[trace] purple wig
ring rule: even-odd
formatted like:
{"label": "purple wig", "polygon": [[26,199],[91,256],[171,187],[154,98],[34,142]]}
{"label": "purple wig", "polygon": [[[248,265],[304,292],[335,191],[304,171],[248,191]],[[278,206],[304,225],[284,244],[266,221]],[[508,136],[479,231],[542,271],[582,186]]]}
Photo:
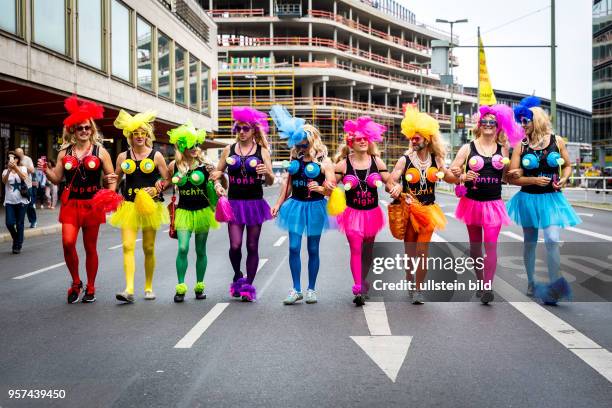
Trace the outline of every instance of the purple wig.
{"label": "purple wig", "polygon": [[262,112],[250,107],[244,106],[238,107],[232,107],[232,116],[235,122],[243,122],[258,126],[261,131],[266,134],[269,132],[268,116],[266,113]]}

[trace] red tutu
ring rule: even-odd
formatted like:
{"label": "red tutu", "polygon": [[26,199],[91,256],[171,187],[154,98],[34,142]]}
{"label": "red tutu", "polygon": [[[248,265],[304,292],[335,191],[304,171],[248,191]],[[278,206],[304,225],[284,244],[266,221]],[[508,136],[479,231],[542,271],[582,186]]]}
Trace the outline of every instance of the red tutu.
{"label": "red tutu", "polygon": [[345,233],[357,234],[365,238],[374,238],[380,230],[384,227],[385,221],[383,212],[380,206],[377,206],[376,208],[368,210],[359,210],[348,207],[339,215],[337,217],[338,228]]}
{"label": "red tutu", "polygon": [[455,212],[456,217],[467,225],[484,226],[490,226],[509,225],[511,221],[507,213],[505,204],[502,199],[487,201],[479,201],[463,196],[460,199]]}
{"label": "red tutu", "polygon": [[106,222],[106,216],[104,210],[101,206],[96,206],[93,199],[86,200],[76,199],[69,199],[66,204],[62,204],[60,208],[59,218],[59,222],[63,224],[71,224],[80,227],[95,226]]}

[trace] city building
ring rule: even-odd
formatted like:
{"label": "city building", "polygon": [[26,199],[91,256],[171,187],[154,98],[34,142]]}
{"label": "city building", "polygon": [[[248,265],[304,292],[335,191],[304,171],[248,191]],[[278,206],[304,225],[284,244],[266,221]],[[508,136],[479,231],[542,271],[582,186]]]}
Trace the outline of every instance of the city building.
{"label": "city building", "polygon": [[612,167],[612,0],[593,0],[593,7],[593,91],[593,138],[594,162],[601,167]]}
{"label": "city building", "polygon": [[[3,168],[7,150],[20,146],[35,159],[41,156],[56,157],[58,147],[61,143],[62,121],[66,115],[62,101],[72,93],[97,102],[105,106],[105,118],[98,121],[107,147],[113,156],[125,149],[126,143],[119,130],[114,128],[113,122],[120,109],[136,112],[146,110],[157,110],[156,133],[157,147],[168,156],[174,154],[168,143],[167,130],[190,119],[196,127],[212,131],[217,129],[217,96],[213,84],[217,74],[217,27],[207,13],[193,0],[35,0],[0,1],[0,137],[2,153],[0,159]],[[217,142],[210,142],[209,146],[219,146]]]}
{"label": "city building", "polygon": [[[591,112],[566,104],[557,102],[557,116],[555,130],[556,134],[565,138],[572,161],[572,163],[576,163],[576,159],[585,166],[590,166],[592,162],[592,143],[593,137],[591,124],[592,120]],[[519,101],[529,95],[496,89],[494,90],[497,102],[511,106],[518,105]],[[542,108],[550,113],[550,99],[540,98],[542,103]],[[476,88],[471,88],[465,87],[466,92],[476,92]]]}
{"label": "city building", "polygon": [[[283,104],[295,115],[305,118],[319,128],[330,151],[335,152],[342,139],[342,125],[344,120],[361,115],[369,115],[389,128],[382,148],[384,157],[398,158],[408,146],[399,130],[404,104],[414,103],[440,120],[444,137],[449,139],[451,94],[449,86],[441,85],[439,76],[430,72],[432,40],[450,40],[450,34],[418,22],[415,15],[396,1],[332,0],[199,0],[218,25],[219,65],[219,137],[231,138],[231,105],[251,105],[266,111],[274,104]],[[454,100],[458,111],[472,112],[476,103],[475,95],[465,93],[460,85],[455,85]],[[273,132],[271,138],[274,160],[287,159],[288,151]],[[451,143],[457,146],[460,142],[457,135]]]}

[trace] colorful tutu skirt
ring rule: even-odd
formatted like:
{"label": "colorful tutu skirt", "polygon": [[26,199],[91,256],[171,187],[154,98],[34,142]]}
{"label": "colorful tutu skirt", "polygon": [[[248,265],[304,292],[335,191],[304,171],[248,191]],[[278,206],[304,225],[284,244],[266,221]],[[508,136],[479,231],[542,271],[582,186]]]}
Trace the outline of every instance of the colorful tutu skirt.
{"label": "colorful tutu skirt", "polygon": [[460,198],[455,213],[456,218],[462,221],[467,225],[471,225],[483,227],[494,226],[509,225],[511,221],[507,213],[505,204],[501,199],[485,201],[478,201],[464,196]]}
{"label": "colorful tutu skirt", "polygon": [[440,230],[446,228],[447,220],[440,206],[436,203],[429,204],[427,205],[415,202],[412,202],[408,207],[408,222],[418,234]]}
{"label": "colorful tutu skirt", "polygon": [[134,202],[130,201],[123,201],[115,213],[111,217],[110,224],[118,228],[124,228],[136,230],[141,229],[149,229],[158,230],[162,224],[167,224],[170,222],[167,208],[162,202],[156,201],[155,204],[154,211],[150,214],[145,215],[139,212]]}
{"label": "colorful tutu skirt", "polygon": [[230,223],[249,225],[247,226],[256,225],[261,225],[266,221],[272,219],[268,203],[263,199],[240,200],[234,199],[229,199],[230,204],[234,215],[234,220]]}
{"label": "colorful tutu skirt", "polygon": [[563,194],[559,192],[536,194],[532,194],[520,191],[508,201],[507,206],[508,212],[512,220],[517,224],[523,227],[527,227],[543,229],[552,226],[564,227],[577,225],[582,222]]}
{"label": "colorful tutu skirt", "polygon": [[175,219],[174,223],[176,231],[190,231],[194,233],[204,233],[210,230],[219,228],[219,224],[215,219],[215,214],[211,207],[207,207],[197,210],[189,210],[178,208],[175,213]]}
{"label": "colorful tutu skirt", "polygon": [[98,206],[94,205],[93,200],[73,199],[69,199],[66,204],[62,204],[60,208],[59,218],[59,222],[63,224],[71,224],[77,227],[83,227],[96,226],[106,222],[106,215],[103,209]]}
{"label": "colorful tutu skirt", "polygon": [[330,225],[326,207],[327,200],[323,199],[312,201],[304,201],[290,198],[281,205],[277,219],[277,225],[281,228],[295,234],[302,235],[305,231],[307,236],[316,236],[321,235],[323,231],[328,229]]}
{"label": "colorful tutu skirt", "polygon": [[385,225],[385,220],[383,212],[380,206],[377,206],[376,208],[368,210],[361,210],[348,207],[340,214],[336,218],[339,230],[347,234],[356,234],[365,238],[374,238]]}

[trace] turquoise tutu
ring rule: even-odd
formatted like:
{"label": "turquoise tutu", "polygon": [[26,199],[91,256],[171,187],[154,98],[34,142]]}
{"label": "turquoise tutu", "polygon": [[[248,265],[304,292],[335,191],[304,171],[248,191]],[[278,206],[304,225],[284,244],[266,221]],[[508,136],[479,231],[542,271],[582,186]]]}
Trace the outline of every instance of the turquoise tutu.
{"label": "turquoise tutu", "polygon": [[582,222],[563,194],[559,192],[536,194],[532,194],[520,191],[507,202],[508,214],[515,223],[523,227],[527,227],[543,229],[552,226],[564,227],[577,225]]}
{"label": "turquoise tutu", "polygon": [[290,232],[301,235],[305,232],[307,236],[316,236],[321,235],[323,231],[329,228],[329,221],[326,208],[327,200],[323,199],[315,201],[302,201],[290,198],[284,202],[279,211],[277,219],[277,225],[281,228]]}

